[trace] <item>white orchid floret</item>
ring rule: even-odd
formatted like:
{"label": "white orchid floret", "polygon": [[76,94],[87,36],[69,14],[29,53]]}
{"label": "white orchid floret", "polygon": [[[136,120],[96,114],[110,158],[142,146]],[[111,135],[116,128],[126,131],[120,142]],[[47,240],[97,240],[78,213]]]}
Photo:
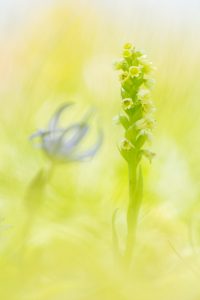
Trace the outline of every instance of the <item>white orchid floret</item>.
{"label": "white orchid floret", "polygon": [[143,111],[147,114],[154,113],[156,109],[155,108],[154,104],[153,103],[149,98],[149,100],[145,99],[144,100],[140,100],[141,106],[142,104]]}
{"label": "white orchid floret", "polygon": [[123,61],[125,60],[121,59],[119,60],[114,62],[114,64],[113,64],[115,69],[118,70],[120,70],[122,67]]}
{"label": "white orchid floret", "polygon": [[144,149],[143,148],[142,153],[151,163],[156,154],[150,150],[146,149]]}
{"label": "white orchid floret", "polygon": [[150,99],[151,95],[149,89],[144,88],[140,88],[137,94],[138,99],[141,100],[146,100]]}
{"label": "white orchid floret", "polygon": [[137,77],[141,74],[141,67],[139,66],[131,66],[129,69],[129,73],[132,78]]}
{"label": "white orchid floret", "polygon": [[146,122],[145,118],[143,118],[138,120],[137,120],[135,124],[135,127],[139,130],[147,128],[146,127]]}
{"label": "white orchid floret", "polygon": [[152,130],[155,126],[156,124],[155,118],[153,118],[151,114],[149,114],[145,116],[146,124],[147,124],[147,128]]}
{"label": "white orchid floret", "polygon": [[138,55],[137,59],[139,63],[140,61],[141,65],[142,63],[146,63],[147,59],[147,55],[145,54],[143,50],[141,51],[141,50],[137,52],[141,55]]}
{"label": "white orchid floret", "polygon": [[144,54],[142,55],[137,58],[138,62],[142,65],[146,65],[146,64],[150,63],[148,60],[147,56],[148,55]]}
{"label": "white orchid floret", "polygon": [[117,125],[121,124],[125,129],[128,128],[129,124],[129,121],[126,115],[122,113],[118,113],[120,114],[114,117],[113,118],[113,122],[116,126]]}
{"label": "white orchid floret", "polygon": [[140,137],[145,136],[149,142],[151,142],[153,138],[153,136],[151,132],[147,129],[144,129],[140,130],[136,138],[137,141]]}
{"label": "white orchid floret", "polygon": [[152,116],[148,115],[142,118],[137,121],[136,120],[135,126],[138,130],[145,129],[153,129],[155,126],[155,120]]}
{"label": "white orchid floret", "polygon": [[123,150],[128,151],[132,149],[133,147],[132,143],[126,138],[124,138],[120,143],[120,150]]}
{"label": "white orchid floret", "polygon": [[151,61],[149,61],[145,55],[138,57],[138,59],[137,59],[142,68],[144,74],[151,74],[155,71],[155,67],[153,65]]}
{"label": "white orchid floret", "polygon": [[124,98],[126,99],[122,99],[122,107],[125,111],[131,109],[133,106],[133,100],[130,98]]}
{"label": "white orchid floret", "polygon": [[144,81],[144,85],[147,89],[152,90],[155,84],[155,80],[150,77],[148,76],[150,75],[144,75],[143,77]]}
{"label": "white orchid floret", "polygon": [[119,80],[123,82],[127,80],[129,77],[129,73],[126,71],[122,73],[119,75]]}
{"label": "white orchid floret", "polygon": [[154,67],[152,63],[150,63],[146,65],[143,65],[143,70],[144,74],[153,74],[151,73],[155,72],[156,68]]}

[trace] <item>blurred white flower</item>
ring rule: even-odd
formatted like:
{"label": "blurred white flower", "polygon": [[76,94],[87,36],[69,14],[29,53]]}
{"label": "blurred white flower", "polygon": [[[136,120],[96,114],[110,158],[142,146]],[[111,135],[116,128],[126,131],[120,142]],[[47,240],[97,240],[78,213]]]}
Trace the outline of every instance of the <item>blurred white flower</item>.
{"label": "blurred white flower", "polygon": [[88,133],[90,129],[90,126],[88,122],[89,119],[92,115],[94,110],[92,108],[80,122],[74,123],[66,127],[62,128],[59,126],[59,122],[61,115],[65,109],[72,105],[74,103],[64,103],[53,115],[49,122],[47,129],[43,129],[39,130],[31,135],[30,138],[32,140],[39,139],[39,143],[35,145],[40,148],[41,148],[50,159],[54,161],[60,162],[83,161],[92,158],[96,154],[100,147],[102,143],[103,139],[103,135],[101,130],[99,128],[97,139],[95,143],[87,149],[82,151],[79,147],[81,143]]}

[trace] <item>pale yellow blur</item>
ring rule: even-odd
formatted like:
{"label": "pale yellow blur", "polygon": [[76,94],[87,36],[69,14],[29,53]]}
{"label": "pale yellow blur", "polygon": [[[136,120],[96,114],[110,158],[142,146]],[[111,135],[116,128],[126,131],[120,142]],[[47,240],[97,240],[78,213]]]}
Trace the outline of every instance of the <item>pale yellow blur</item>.
{"label": "pale yellow blur", "polygon": [[[199,148],[200,144],[199,100],[200,94],[199,76],[200,70],[198,29],[199,22],[194,8],[188,6],[188,14],[179,10],[172,12],[171,19],[161,12],[155,1],[151,8],[146,0],[131,6],[130,1],[124,1],[124,7],[119,0],[115,6],[103,6],[96,2],[72,1],[70,3],[44,8],[16,32],[1,39],[0,78],[0,262],[0,299],[5,300],[170,300],[200,300],[199,280],[200,270],[200,217],[199,192],[200,170]],[[126,234],[125,214],[128,194],[126,165],[117,149],[117,143],[122,135],[121,129],[113,123],[112,118],[118,113],[120,106],[120,95],[118,77],[111,64],[120,56],[121,47],[127,40],[144,49],[157,68],[154,95],[157,123],[152,148],[157,154],[151,166],[144,159],[144,199],[139,222],[133,266],[128,270],[115,258],[113,250],[111,220],[114,210],[118,208],[117,225],[122,253]],[[31,183],[40,170],[46,170],[49,164],[48,159],[39,150],[32,147],[28,139],[30,134],[40,128],[44,128],[55,109],[65,101],[75,101],[76,107],[65,114],[63,124],[78,121],[91,105],[98,109],[92,126],[99,123],[104,132],[104,142],[101,150],[91,162],[68,164],[56,167],[52,176],[41,193],[39,184],[33,187]],[[28,200],[40,202],[37,209],[27,209]],[[95,136],[95,127],[88,142],[92,142]]]}

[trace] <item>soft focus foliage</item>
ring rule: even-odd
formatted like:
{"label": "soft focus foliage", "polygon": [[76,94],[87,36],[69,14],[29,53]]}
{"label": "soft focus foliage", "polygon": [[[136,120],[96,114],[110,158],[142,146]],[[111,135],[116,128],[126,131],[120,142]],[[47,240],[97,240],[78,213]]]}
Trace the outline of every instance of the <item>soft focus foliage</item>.
{"label": "soft focus foliage", "polygon": [[[200,43],[197,37],[199,25],[198,2],[192,0],[185,12],[171,3],[169,8],[164,0],[163,7],[155,1],[123,1],[106,9],[102,3],[76,0],[42,8],[25,20],[16,29],[13,19],[1,39],[0,78],[0,138],[0,221],[0,299],[9,300],[93,300],[122,300],[126,299],[151,300],[199,300],[200,290],[198,282],[200,270],[200,214],[199,195],[200,166],[198,145],[200,145],[199,102],[200,87],[199,82],[200,63],[199,59]],[[112,124],[112,117],[119,111],[120,97],[115,73],[112,68],[112,63],[117,57],[123,43],[128,40],[133,41],[146,50],[157,68],[156,75],[157,84],[153,94],[157,109],[156,116],[158,125],[155,131],[154,148],[157,155],[151,167],[144,161],[145,185],[143,206],[139,222],[137,244],[134,255],[134,265],[129,272],[116,262],[113,253],[111,220],[113,211],[119,209],[116,225],[120,234],[122,248],[126,234],[125,213],[128,193],[126,164],[121,158],[115,143],[121,135],[118,128]],[[59,105],[68,101],[77,102],[76,108],[64,120],[69,123],[78,119],[91,106],[95,106],[98,112],[95,122],[101,124],[105,137],[103,147],[91,162],[59,165],[49,177],[48,159],[32,147],[28,139],[30,133],[46,126],[49,118]],[[96,130],[87,141],[89,145],[94,139]]]}

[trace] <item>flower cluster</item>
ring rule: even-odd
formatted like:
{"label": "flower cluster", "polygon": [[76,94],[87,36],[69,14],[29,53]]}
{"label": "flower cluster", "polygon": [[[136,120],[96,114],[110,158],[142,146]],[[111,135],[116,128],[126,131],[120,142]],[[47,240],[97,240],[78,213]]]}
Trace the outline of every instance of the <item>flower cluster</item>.
{"label": "flower cluster", "polygon": [[143,148],[147,141],[151,141],[152,135],[152,130],[155,125],[155,119],[152,117],[155,110],[151,97],[151,92],[154,82],[152,75],[154,68],[143,52],[138,50],[130,43],[126,43],[123,48],[123,52],[122,54],[123,58],[115,63],[115,68],[121,71],[119,76],[121,84],[121,98],[122,96],[121,104],[123,112],[119,114],[117,118],[119,123],[125,128],[125,136],[120,145],[120,152],[127,161],[132,157],[134,157],[135,161],[139,161],[144,154],[151,162],[151,160],[155,154],[151,151]]}
{"label": "flower cluster", "polygon": [[66,103],[59,108],[52,117],[49,122],[47,129],[43,129],[38,131],[31,135],[30,139],[34,140],[39,138],[39,144],[36,145],[42,149],[49,158],[53,161],[59,162],[82,161],[91,158],[96,154],[100,147],[103,139],[101,130],[99,130],[97,140],[91,147],[83,151],[79,149],[81,143],[88,133],[90,128],[90,126],[88,122],[94,110],[90,110],[83,119],[79,122],[74,123],[68,126],[63,128],[59,126],[59,121],[62,114],[64,110],[74,103]]}

